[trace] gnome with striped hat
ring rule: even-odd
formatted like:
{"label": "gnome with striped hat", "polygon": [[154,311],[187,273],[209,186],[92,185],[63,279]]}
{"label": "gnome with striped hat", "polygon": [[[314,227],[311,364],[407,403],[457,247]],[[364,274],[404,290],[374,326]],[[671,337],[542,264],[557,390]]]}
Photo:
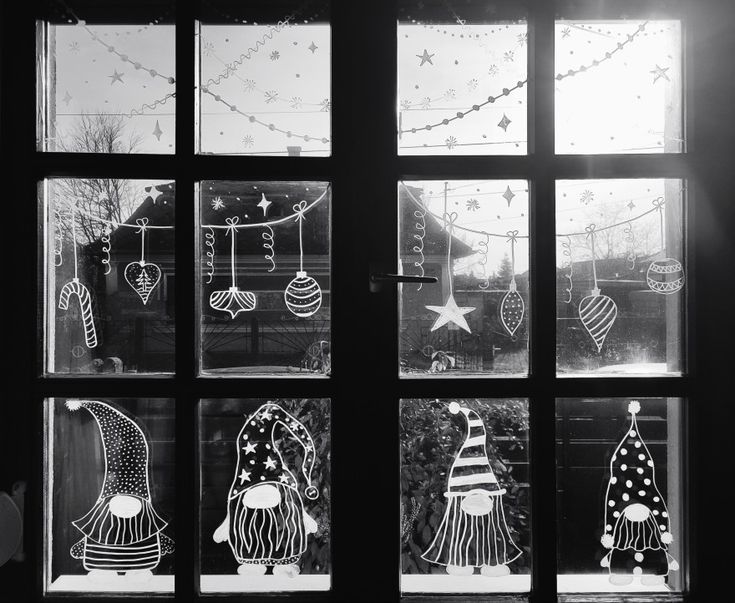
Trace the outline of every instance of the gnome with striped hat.
{"label": "gnome with striped hat", "polygon": [[467,424],[467,436],[454,461],[449,474],[446,495],[448,502],[444,517],[430,546],[421,556],[429,562],[446,566],[447,573],[454,575],[472,575],[477,567],[482,575],[492,577],[503,576],[511,573],[507,564],[520,556],[521,552],[512,540],[505,518],[502,497],[506,490],[500,487],[487,457],[485,425],[477,412],[452,401],[448,408],[452,414],[463,413]]}
{"label": "gnome with striped hat", "polygon": [[104,580],[121,572],[136,580],[147,579],[158,565],[162,556],[174,551],[173,540],[161,532],[168,525],[153,508],[149,482],[149,454],[148,443],[140,426],[130,417],[107,403],[94,400],[67,400],[66,405],[70,412],[85,408],[96,421],[102,440],[105,464],[102,489],[95,504],[87,514],[72,523],[83,534],[83,538],[71,547],[71,556],[81,560],[91,579]]}
{"label": "gnome with striped hat", "polygon": [[319,494],[311,479],[315,458],[315,449],[312,437],[303,424],[276,404],[269,402],[264,404],[248,417],[236,440],[238,463],[227,501],[227,515],[212,537],[218,543],[227,541],[239,566],[239,575],[263,575],[271,565],[275,574],[293,577],[300,572],[298,563],[302,554],[306,551],[308,535],[317,531],[316,521],[305,511],[298,481],[280,455],[284,437],[291,438],[304,448],[301,472],[306,482],[304,494],[308,500],[315,500]]}

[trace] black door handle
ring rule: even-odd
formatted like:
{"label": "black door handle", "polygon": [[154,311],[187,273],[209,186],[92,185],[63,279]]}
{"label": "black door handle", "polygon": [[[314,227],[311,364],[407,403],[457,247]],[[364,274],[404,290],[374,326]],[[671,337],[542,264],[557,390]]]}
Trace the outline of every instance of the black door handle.
{"label": "black door handle", "polygon": [[434,276],[419,276],[388,273],[371,273],[370,278],[370,292],[379,292],[384,284],[393,283],[438,283],[438,278]]}

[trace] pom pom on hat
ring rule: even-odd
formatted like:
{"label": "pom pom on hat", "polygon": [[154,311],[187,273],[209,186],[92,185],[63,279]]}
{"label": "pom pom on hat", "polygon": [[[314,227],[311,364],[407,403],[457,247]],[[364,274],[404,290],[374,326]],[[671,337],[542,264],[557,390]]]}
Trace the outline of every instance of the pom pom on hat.
{"label": "pom pom on hat", "polygon": [[636,400],[634,400],[629,403],[628,408],[628,412],[634,415],[638,413],[640,410],[640,403]]}
{"label": "pom pom on hat", "polygon": [[612,535],[608,534],[604,534],[601,538],[601,544],[606,548],[612,548],[614,541]]}
{"label": "pom pom on hat", "polygon": [[460,411],[460,405],[456,402],[451,402],[449,405],[449,410],[451,414],[458,414]]}
{"label": "pom pom on hat", "polygon": [[79,400],[68,400],[67,399],[66,404],[67,409],[73,412],[73,411],[77,411],[82,406],[82,402]]}

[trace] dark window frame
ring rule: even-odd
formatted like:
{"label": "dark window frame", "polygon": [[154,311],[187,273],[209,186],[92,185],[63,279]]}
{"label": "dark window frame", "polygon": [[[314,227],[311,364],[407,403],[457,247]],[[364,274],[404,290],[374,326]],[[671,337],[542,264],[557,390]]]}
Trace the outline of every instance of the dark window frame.
{"label": "dark window frame", "polygon": [[[176,377],[41,377],[37,255],[29,243],[15,278],[15,294],[3,298],[6,334],[14,354],[3,365],[2,443],[2,490],[16,479],[27,479],[25,562],[0,568],[4,594],[22,600],[43,599],[43,422],[42,401],[49,396],[175,396],[177,409],[176,600],[191,600],[196,594],[198,485],[191,477],[197,462],[196,429],[197,399],[207,397],[330,397],[333,423],[332,592],[318,595],[228,596],[218,600],[395,600],[399,597],[398,500],[398,407],[398,397],[528,397],[530,401],[532,558],[532,601],[553,601],[556,596],[555,487],[555,396],[683,396],[685,401],[686,443],[689,455],[686,503],[690,553],[688,601],[726,600],[728,568],[723,531],[712,522],[712,510],[729,508],[728,488],[714,489],[726,469],[713,460],[735,457],[727,427],[735,420],[728,378],[735,360],[733,346],[723,345],[735,326],[728,313],[735,286],[723,273],[735,258],[735,248],[726,231],[735,229],[735,206],[728,197],[733,184],[735,79],[728,76],[726,64],[735,53],[735,5],[725,0],[608,1],[618,15],[676,11],[684,21],[687,152],[675,155],[556,156],[554,150],[553,26],[557,8],[565,17],[581,18],[582,1],[529,0],[529,155],[518,157],[397,157],[396,152],[396,1],[362,3],[332,2],[332,156],[327,158],[202,157],[194,153],[194,26],[199,3],[176,1],[176,154],[107,156],[36,152],[35,147],[35,20],[43,15],[41,1],[2,3],[0,70],[0,146],[11,198],[5,203],[18,227],[13,236],[35,242],[38,226],[36,182],[50,176],[173,178],[177,186],[176,239],[177,294],[176,305]],[[396,267],[397,180],[413,178],[527,178],[531,184],[531,375],[526,379],[398,380],[397,291],[370,294],[367,284],[369,269]],[[333,376],[330,380],[196,377],[195,249],[186,233],[195,234],[195,182],[204,179],[248,179],[331,180],[333,188]],[[686,206],[688,266],[687,376],[666,378],[557,378],[555,374],[554,185],[555,178],[637,176],[687,178],[690,184]],[[357,349],[351,334],[356,318],[370,330]],[[377,207],[382,211],[364,215],[354,207]]]}

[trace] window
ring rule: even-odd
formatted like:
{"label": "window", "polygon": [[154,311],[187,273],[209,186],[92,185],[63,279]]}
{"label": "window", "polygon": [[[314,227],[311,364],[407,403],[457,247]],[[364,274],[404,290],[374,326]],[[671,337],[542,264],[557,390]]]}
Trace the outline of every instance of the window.
{"label": "window", "polygon": [[[732,4],[683,0],[581,2],[577,0],[402,0],[368,3],[236,0],[42,1],[2,3],[0,22],[0,140],[6,187],[5,337],[0,424],[0,491],[26,492],[24,549],[0,553],[0,581],[11,599],[165,597],[180,600],[267,596],[290,601],[513,598],[523,600],[728,600],[727,516],[726,465],[732,455],[731,350],[732,179],[735,88],[726,63],[735,52]],[[0,493],[0,524],[19,505]]]}

